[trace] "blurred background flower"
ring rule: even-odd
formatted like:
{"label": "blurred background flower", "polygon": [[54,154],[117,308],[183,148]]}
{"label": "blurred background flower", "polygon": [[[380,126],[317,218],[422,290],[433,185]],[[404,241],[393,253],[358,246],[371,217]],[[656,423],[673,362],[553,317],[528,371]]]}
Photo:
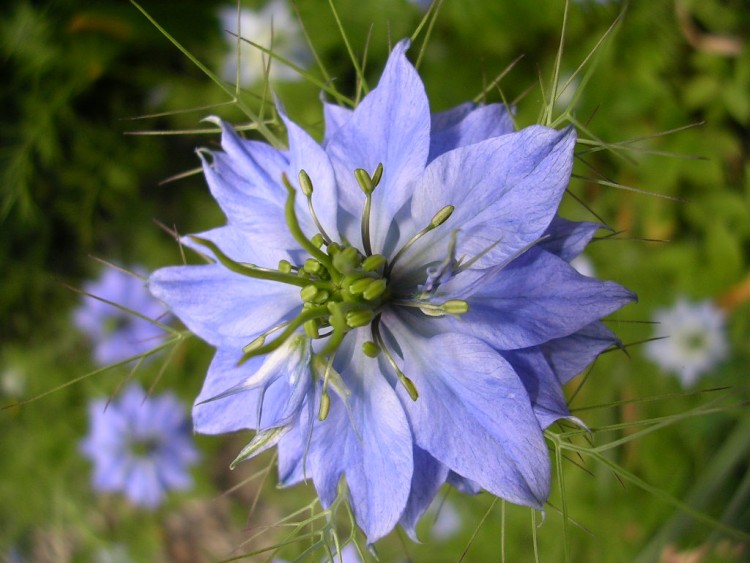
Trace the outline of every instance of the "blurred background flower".
{"label": "blurred background flower", "polygon": [[81,452],[94,463],[92,483],[95,490],[102,492],[121,492],[135,505],[151,509],[160,506],[169,490],[185,490],[193,486],[189,468],[198,461],[198,452],[192,441],[189,422],[184,405],[171,393],[148,397],[137,384],[130,384],[113,402],[106,399],[93,400],[89,408],[90,433],[81,443]]}
{"label": "blurred background flower", "polygon": [[[738,547],[750,545],[749,538],[678,511],[676,501],[735,530],[750,530],[750,414],[746,407],[750,358],[750,66],[750,11],[745,0],[658,0],[630,3],[617,29],[580,72],[576,72],[626,2],[570,2],[560,76],[575,77],[575,106],[567,109],[584,129],[572,183],[561,212],[570,219],[606,222],[618,235],[597,239],[586,249],[598,275],[637,290],[640,304],[606,323],[622,337],[630,358],[616,352],[600,358],[591,371],[565,388],[574,415],[582,410],[609,462],[629,472],[615,475],[611,467],[574,454],[562,457],[564,483],[556,475],[551,508],[540,528],[527,511],[492,505],[486,495],[452,498],[464,521],[460,533],[446,540],[415,545],[395,535],[377,544],[381,561],[456,561],[465,550],[467,561],[498,560],[498,529],[506,531],[505,560],[524,561],[537,549],[540,561],[630,561],[657,562],[667,546],[683,557],[725,537]],[[86,431],[89,397],[110,395],[127,373],[123,367],[82,380],[92,349],[71,320],[82,299],[55,281],[78,287],[99,273],[88,255],[152,270],[183,259],[172,235],[155,226],[153,219],[181,233],[200,232],[223,221],[196,171],[195,147],[216,148],[219,136],[199,120],[211,113],[240,126],[248,120],[240,105],[259,111],[265,101],[263,80],[234,95],[235,67],[220,85],[210,79],[130,4],[108,0],[9,0],[0,9],[0,52],[2,59],[0,130],[0,280],[0,391],[5,408],[0,414],[4,456],[0,456],[0,474],[7,485],[0,490],[0,551],[30,561],[91,561],[100,548],[121,544],[135,561],[229,559],[231,548],[250,551],[287,540],[285,529],[272,526],[312,500],[304,488],[277,492],[267,456],[229,471],[227,466],[250,437],[244,434],[209,441],[196,437],[204,461],[193,472],[200,511],[183,514],[175,502],[166,527],[160,512],[137,511],[116,497],[92,494],[87,463],[75,446]],[[515,103],[518,127],[537,122],[552,80],[565,1],[445,0],[434,27],[424,26],[409,56],[419,64],[435,112],[467,100]],[[712,296],[725,313],[726,358],[711,369],[711,387],[728,387],[730,391],[675,391],[676,381],[645,355],[653,313],[679,295]],[[307,70],[318,82],[280,80],[272,88],[294,119],[320,140],[324,134],[318,98],[323,84],[353,97],[362,83],[326,0],[306,0],[295,5],[325,70],[311,64]],[[333,0],[363,78],[371,82],[380,72],[393,39],[412,35],[425,13],[403,0]],[[236,50],[237,17],[220,24],[220,12],[231,0],[139,1],[182,47],[221,77],[226,55]],[[139,368],[140,379],[156,378],[184,399],[196,397],[212,351],[192,340],[189,345]],[[278,555],[292,562],[310,544],[288,545]],[[721,562],[748,559],[746,549],[722,552]],[[262,0],[242,0],[239,7],[259,12],[268,4]],[[634,475],[656,489],[644,491],[626,475]],[[660,194],[656,197],[617,188],[612,183]],[[499,82],[494,80],[521,54],[521,58]],[[555,110],[566,111],[565,91]],[[569,491],[563,505],[559,488]]]}
{"label": "blurred background flower", "polygon": [[73,317],[75,325],[85,333],[94,346],[94,359],[98,365],[104,366],[145,353],[160,344],[160,337],[164,336],[164,330],[155,322],[151,322],[136,315],[136,313],[154,321],[163,322],[168,313],[166,308],[147,291],[144,278],[148,273],[141,267],[132,268],[132,274],[113,267],[103,269],[98,279],[86,283],[83,288],[86,293]]}
{"label": "blurred background flower", "polygon": [[647,342],[645,349],[646,356],[666,371],[673,373],[678,376],[683,386],[689,387],[695,384],[700,376],[708,373],[727,357],[729,351],[725,325],[725,314],[711,301],[691,302],[683,297],[678,299],[672,307],[656,309],[653,319],[658,325],[655,330],[658,339]]}
{"label": "blurred background flower", "polygon": [[[262,7],[256,10],[244,7],[238,11],[236,4],[222,6],[218,13],[228,52],[222,67],[222,77],[231,84],[239,80],[239,86],[250,86],[260,84],[268,71],[268,76],[271,81],[296,81],[301,79],[300,73],[248,42],[252,42],[268,49],[277,55],[303,68],[311,62],[311,55],[301,32],[301,28],[292,11],[291,5],[285,0],[271,0]],[[238,34],[240,38],[238,51]]]}

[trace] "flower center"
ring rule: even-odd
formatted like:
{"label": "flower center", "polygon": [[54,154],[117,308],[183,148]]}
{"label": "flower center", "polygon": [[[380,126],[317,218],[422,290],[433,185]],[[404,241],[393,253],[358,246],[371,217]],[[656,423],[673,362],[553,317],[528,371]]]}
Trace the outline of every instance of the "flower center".
{"label": "flower center", "polygon": [[[354,175],[366,198],[360,223],[363,252],[346,242],[335,242],[324,229],[317,217],[312,203],[313,183],[303,169],[298,176],[300,189],[307,199],[311,217],[319,232],[311,238],[307,237],[300,226],[295,207],[296,190],[286,175],[282,175],[282,182],[288,192],[285,208],[285,220],[292,236],[310,256],[303,263],[296,265],[282,259],[276,270],[236,262],[227,256],[211,241],[195,237],[191,239],[211,250],[218,261],[232,271],[251,277],[299,286],[302,306],[296,317],[266,331],[244,347],[240,365],[251,358],[275,351],[302,329],[309,340],[328,339],[315,354],[310,364],[312,371],[324,380],[319,416],[323,420],[328,411],[327,383],[333,375],[333,359],[346,334],[351,330],[370,325],[372,338],[363,344],[362,353],[373,358],[382,353],[412,398],[416,400],[418,396],[415,386],[399,368],[380,332],[380,313],[386,304],[418,308],[429,316],[460,315],[468,311],[468,303],[457,299],[435,304],[431,299],[431,292],[423,287],[415,288],[413,295],[393,295],[389,287],[390,275],[394,267],[418,240],[447,221],[455,208],[450,205],[443,207],[422,230],[418,232],[397,251],[389,261],[384,255],[371,253],[370,220],[373,192],[382,179],[383,167],[379,164],[372,176],[363,169],[354,170]],[[435,280],[431,280],[429,289],[440,284]]]}

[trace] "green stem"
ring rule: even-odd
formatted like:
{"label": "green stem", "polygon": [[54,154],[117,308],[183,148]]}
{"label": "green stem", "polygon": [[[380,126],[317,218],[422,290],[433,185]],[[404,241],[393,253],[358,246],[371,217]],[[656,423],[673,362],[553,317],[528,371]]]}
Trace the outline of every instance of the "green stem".
{"label": "green stem", "polygon": [[239,366],[243,364],[253,357],[259,356],[270,353],[277,349],[301,326],[308,321],[328,315],[328,309],[324,306],[307,309],[290,322],[282,333],[273,341],[244,354],[237,364]]}
{"label": "green stem", "polygon": [[290,231],[295,240],[312,256],[324,265],[333,276],[335,270],[332,265],[332,261],[330,257],[314,245],[304,234],[299,224],[295,211],[295,202],[296,192],[294,188],[291,184],[286,174],[282,174],[282,181],[288,192],[285,208],[285,218]]}
{"label": "green stem", "polygon": [[194,236],[188,237],[195,242],[209,249],[220,263],[228,269],[236,273],[257,279],[269,280],[297,286],[304,287],[312,284],[318,286],[322,289],[330,289],[330,283],[301,278],[295,275],[287,274],[277,271],[258,268],[236,262],[223,253],[216,244],[209,240]]}

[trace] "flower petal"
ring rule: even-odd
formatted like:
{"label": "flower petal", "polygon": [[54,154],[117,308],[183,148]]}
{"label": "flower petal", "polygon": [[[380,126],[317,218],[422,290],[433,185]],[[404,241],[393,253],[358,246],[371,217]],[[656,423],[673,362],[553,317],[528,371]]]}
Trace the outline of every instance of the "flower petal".
{"label": "flower petal", "polygon": [[617,346],[621,346],[620,340],[607,328],[600,322],[596,321],[569,336],[552,340],[541,345],[540,347],[561,384],[566,383],[579,374],[605,350]]}
{"label": "flower petal", "polygon": [[431,122],[431,141],[428,162],[451,150],[510,133],[514,132],[514,125],[511,117],[505,106],[500,104],[479,105],[469,102],[439,113],[433,114]]}
{"label": "flower petal", "polygon": [[416,186],[411,207],[414,228],[420,229],[429,224],[437,212],[447,205],[456,207],[447,223],[423,238],[410,254],[410,262],[422,264],[440,261],[445,254],[451,232],[460,228],[456,253],[469,259],[495,245],[474,267],[481,268],[500,264],[540,238],[552,221],[570,177],[576,133],[571,129],[559,131],[540,126],[532,126],[519,131],[456,149],[439,156],[428,166],[420,183]]}
{"label": "flower petal", "polygon": [[345,339],[336,357],[335,367],[345,366],[342,375],[350,391],[349,410],[337,395],[331,396],[331,409],[325,421],[315,421],[307,463],[323,506],[328,507],[336,497],[339,478],[345,472],[352,507],[357,521],[371,543],[389,533],[398,522],[405,508],[411,488],[413,469],[412,434],[398,398],[383,374],[382,358],[376,359],[370,358],[361,353],[361,344],[365,339],[360,330]]}
{"label": "flower petal", "polygon": [[[410,43],[405,39],[394,47],[378,85],[360,103],[346,122],[341,123],[326,147],[335,169],[339,190],[339,204],[353,217],[361,217],[365,198],[354,177],[354,169],[361,168],[372,174],[381,162],[384,170],[381,182],[373,193],[371,228],[373,251],[377,253],[383,248],[392,219],[410,198],[415,183],[423,172],[429,151],[430,117],[428,101],[421,79],[404,54]],[[359,244],[359,234],[357,239],[350,242]]]}
{"label": "flower petal", "polygon": [[409,418],[418,445],[458,474],[476,482],[491,493],[515,503],[540,509],[548,496],[550,484],[550,465],[547,447],[524,386],[511,366],[495,351],[478,339],[455,333],[438,335],[427,340],[411,334],[408,328],[389,315],[389,327],[395,328],[394,335],[405,356],[404,371],[412,380],[420,395],[414,402],[400,386],[397,390]]}
{"label": "flower petal", "polygon": [[414,465],[414,470],[411,489],[408,501],[400,520],[401,525],[412,540],[417,541],[416,528],[417,523],[428,508],[437,493],[446,481],[449,469],[427,452],[415,445],[413,453]]}
{"label": "flower petal", "polygon": [[[287,353],[283,347],[270,355],[254,358],[240,366],[238,362],[242,356],[242,349],[218,348],[210,366],[202,389],[193,408],[193,422],[196,431],[205,434],[218,434],[244,429],[265,429],[289,422],[290,418],[295,417],[310,386],[310,372],[300,369],[299,358],[293,353]],[[244,386],[251,379],[259,379],[253,386]]]}
{"label": "flower petal", "polygon": [[596,280],[581,275],[565,261],[538,248],[532,248],[503,269],[489,270],[481,283],[473,283],[471,290],[460,291],[461,274],[441,287],[455,298],[468,299],[470,310],[458,319],[447,319],[456,329],[480,338],[499,350],[526,348],[542,344],[550,340],[567,336],[636,299],[632,293],[616,283]]}
{"label": "flower petal", "polygon": [[527,350],[504,351],[502,355],[511,365],[522,381],[531,401],[534,412],[541,427],[545,429],[560,418],[568,418],[570,414],[560,383],[541,352],[537,348],[525,349]]}
{"label": "flower petal", "polygon": [[219,264],[200,266],[180,266],[163,268],[153,273],[147,282],[153,295],[167,304],[191,331],[214,346],[231,345],[240,348],[250,342],[261,333],[286,319],[295,308],[299,307],[299,291],[295,286],[258,280],[234,273]]}
{"label": "flower petal", "polygon": [[[287,129],[289,148],[289,164],[288,168],[289,178],[293,185],[298,186],[298,175],[301,170],[305,170],[312,182],[314,187],[312,198],[315,212],[323,228],[332,237],[337,233],[337,191],[333,168],[327,154],[323,149],[310,135],[280,112]],[[310,238],[316,234],[317,230],[312,223],[305,196],[299,191],[296,203],[301,212],[297,213],[301,222],[308,223],[311,230],[306,232]]]}
{"label": "flower petal", "polygon": [[544,234],[544,238],[538,246],[568,262],[578,256],[585,248],[598,230],[607,227],[596,223],[570,221],[556,215]]}

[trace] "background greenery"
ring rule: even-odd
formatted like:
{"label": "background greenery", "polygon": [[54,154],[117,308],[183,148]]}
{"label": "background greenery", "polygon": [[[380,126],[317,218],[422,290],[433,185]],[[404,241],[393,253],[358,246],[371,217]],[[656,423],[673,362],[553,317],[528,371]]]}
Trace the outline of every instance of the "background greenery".
{"label": "background greenery", "polygon": [[[583,151],[563,214],[591,221],[592,211],[619,233],[614,239],[598,241],[587,251],[599,276],[618,281],[639,293],[640,303],[622,310],[610,324],[629,345],[629,355],[607,354],[596,363],[572,404],[578,414],[594,431],[594,445],[617,445],[588,455],[567,448],[544,524],[527,510],[493,503],[491,498],[448,495],[461,516],[461,529],[447,540],[434,539],[424,523],[426,541],[419,546],[397,534],[376,546],[384,561],[388,561],[500,561],[502,529],[507,560],[578,561],[671,561],[688,551],[700,561],[741,561],[750,557],[747,532],[750,525],[750,419],[747,408],[750,349],[750,136],[750,4],[743,0],[635,0],[583,70],[592,71],[572,105],[571,116],[605,144],[640,139],[630,150]],[[81,298],[63,284],[79,287],[100,270],[92,255],[123,265],[142,264],[151,269],[181,260],[175,242],[153,220],[187,233],[217,225],[223,220],[198,174],[163,184],[159,182],[197,167],[195,147],[216,145],[216,134],[132,135],[136,132],[205,129],[200,119],[212,113],[237,122],[246,119],[229,97],[127,2],[67,0],[40,2],[14,0],[0,10],[1,81],[0,88],[0,320],[0,403],[13,405],[0,413],[0,554],[32,561],[135,560],[213,561],[281,541],[287,532],[272,528],[247,545],[245,539],[312,501],[310,488],[276,491],[269,456],[229,471],[226,467],[248,436],[196,437],[204,455],[193,491],[175,496],[155,514],[136,510],[117,496],[99,497],[89,488],[90,465],[78,455],[77,444],[86,432],[86,406],[90,398],[112,393],[131,372],[122,367],[97,374],[22,406],[13,404],[60,386],[92,370],[87,340],[71,329],[71,313]],[[519,126],[535,122],[546,101],[563,23],[564,1],[446,0],[435,22],[420,67],[435,112],[473,98],[516,102]],[[648,321],[654,308],[671,304],[679,296],[715,300],[727,313],[731,357],[689,392],[644,358],[639,343],[653,335]],[[374,84],[387,56],[389,41],[413,34],[425,12],[402,0],[335,0],[342,23],[356,53],[367,51],[366,74]],[[209,69],[219,69],[227,50],[214,1],[143,2],[144,9]],[[326,0],[299,0],[299,14],[326,69],[340,92],[355,95],[356,75]],[[586,58],[623,8],[622,4],[582,1],[570,4],[560,74],[569,77]],[[198,393],[212,351],[194,338],[178,350],[160,377],[160,362],[138,370],[135,377],[158,390],[173,389],[189,403]],[[318,85],[303,81],[273,85],[292,117],[318,137],[322,131]],[[241,94],[243,103],[256,108],[265,89],[260,84]],[[290,560],[309,544],[296,543],[279,553]],[[494,88],[491,82],[520,55],[524,55]],[[600,184],[602,180],[651,192],[647,194]],[[424,29],[410,55],[416,60],[422,46]],[[564,505],[571,520],[567,526],[558,512]],[[678,502],[698,512],[687,517]],[[572,443],[590,448],[580,435]]]}

